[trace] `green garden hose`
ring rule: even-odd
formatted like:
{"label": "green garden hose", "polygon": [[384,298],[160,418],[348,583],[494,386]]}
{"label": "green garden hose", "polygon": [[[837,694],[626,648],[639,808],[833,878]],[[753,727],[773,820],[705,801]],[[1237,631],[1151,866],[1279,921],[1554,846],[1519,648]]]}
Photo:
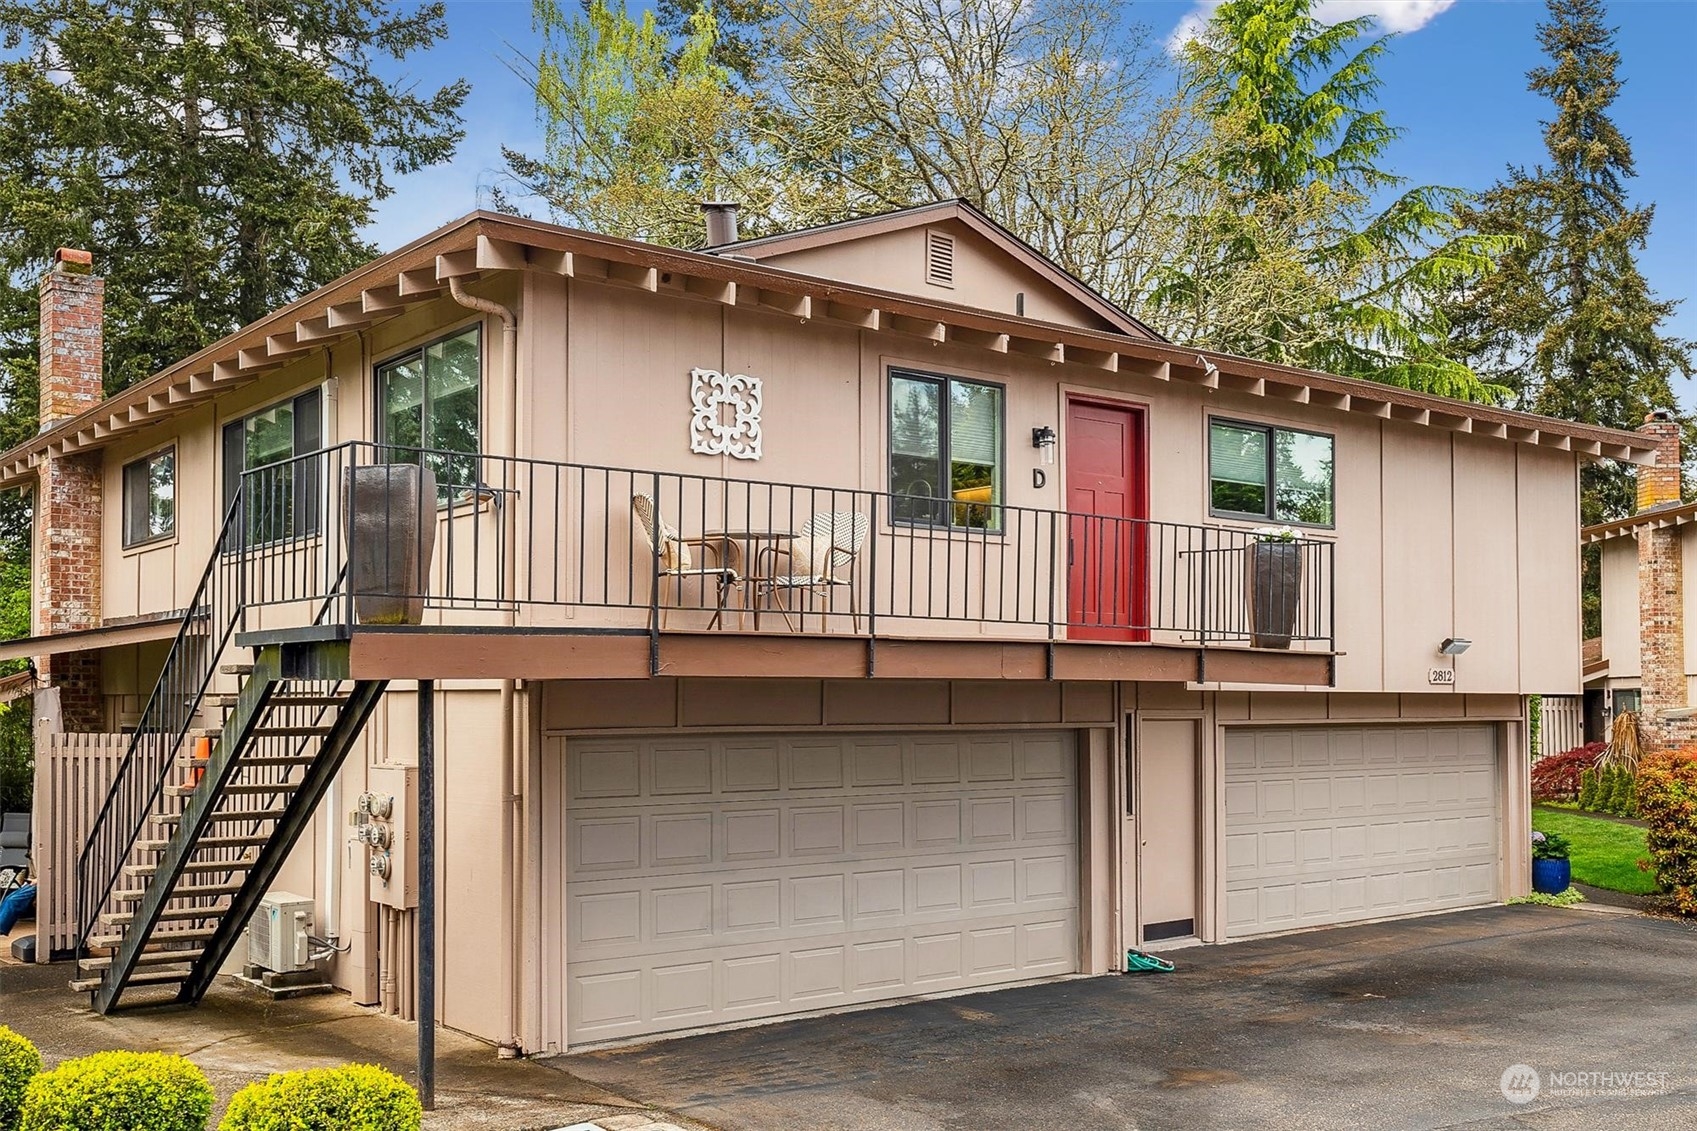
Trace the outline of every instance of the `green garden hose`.
{"label": "green garden hose", "polygon": [[1127,973],[1159,972],[1170,972],[1174,971],[1174,965],[1169,961],[1131,948],[1126,955]]}

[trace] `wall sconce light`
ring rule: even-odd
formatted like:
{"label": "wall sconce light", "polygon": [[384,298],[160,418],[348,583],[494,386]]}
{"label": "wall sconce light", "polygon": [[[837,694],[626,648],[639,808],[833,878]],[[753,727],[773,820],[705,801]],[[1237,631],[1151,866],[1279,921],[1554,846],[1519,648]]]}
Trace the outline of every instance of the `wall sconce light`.
{"label": "wall sconce light", "polygon": [[1440,654],[1450,656],[1458,656],[1464,653],[1471,647],[1472,641],[1466,638],[1458,638],[1452,637],[1443,639],[1438,650]]}
{"label": "wall sconce light", "polygon": [[1044,466],[1052,466],[1055,461],[1055,450],[1057,443],[1057,435],[1053,428],[1047,425],[1032,428],[1032,444],[1039,451],[1041,462]]}

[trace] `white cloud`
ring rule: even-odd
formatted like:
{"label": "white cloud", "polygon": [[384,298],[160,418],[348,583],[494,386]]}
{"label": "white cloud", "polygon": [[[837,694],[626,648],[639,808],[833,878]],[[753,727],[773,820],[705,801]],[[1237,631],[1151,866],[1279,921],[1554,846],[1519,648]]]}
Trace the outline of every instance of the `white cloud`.
{"label": "white cloud", "polygon": [[[1362,16],[1374,17],[1382,32],[1401,33],[1417,31],[1455,4],[1456,0],[1318,0],[1313,9],[1313,15],[1323,23],[1332,24]],[[1176,53],[1191,39],[1197,35],[1221,0],[1198,0],[1197,6],[1182,17],[1167,40],[1168,50]]]}
{"label": "white cloud", "polygon": [[1384,32],[1410,32],[1418,30],[1442,13],[1453,6],[1456,0],[1321,0],[1314,10],[1315,17],[1329,24],[1365,15],[1375,17]]}

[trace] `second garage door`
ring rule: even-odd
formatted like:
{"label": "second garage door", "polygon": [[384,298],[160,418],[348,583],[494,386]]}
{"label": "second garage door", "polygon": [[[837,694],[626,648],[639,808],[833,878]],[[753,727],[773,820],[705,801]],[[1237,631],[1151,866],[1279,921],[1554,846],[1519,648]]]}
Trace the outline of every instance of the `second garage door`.
{"label": "second garage door", "polygon": [[1498,847],[1497,751],[1494,727],[1448,726],[1229,729],[1225,742],[1225,870],[1227,937],[1489,903],[1497,899]]}
{"label": "second garage door", "polygon": [[566,749],[566,972],[568,1041],[578,1044],[1073,972],[1079,963],[1075,752],[1069,733],[773,736],[572,740]]}

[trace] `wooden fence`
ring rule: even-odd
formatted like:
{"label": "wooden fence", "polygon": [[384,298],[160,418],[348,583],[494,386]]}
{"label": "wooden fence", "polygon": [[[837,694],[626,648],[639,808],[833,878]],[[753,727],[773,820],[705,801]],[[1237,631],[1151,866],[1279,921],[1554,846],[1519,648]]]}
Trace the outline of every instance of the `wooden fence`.
{"label": "wooden fence", "polygon": [[37,960],[43,962],[74,949],[78,925],[76,921],[76,879],[78,858],[130,743],[129,735],[98,733],[38,733],[33,810],[33,870],[38,887],[36,911]]}
{"label": "wooden fence", "polygon": [[1538,753],[1540,757],[1564,752],[1585,744],[1583,698],[1579,696],[1556,696],[1546,695],[1541,697],[1541,721]]}

